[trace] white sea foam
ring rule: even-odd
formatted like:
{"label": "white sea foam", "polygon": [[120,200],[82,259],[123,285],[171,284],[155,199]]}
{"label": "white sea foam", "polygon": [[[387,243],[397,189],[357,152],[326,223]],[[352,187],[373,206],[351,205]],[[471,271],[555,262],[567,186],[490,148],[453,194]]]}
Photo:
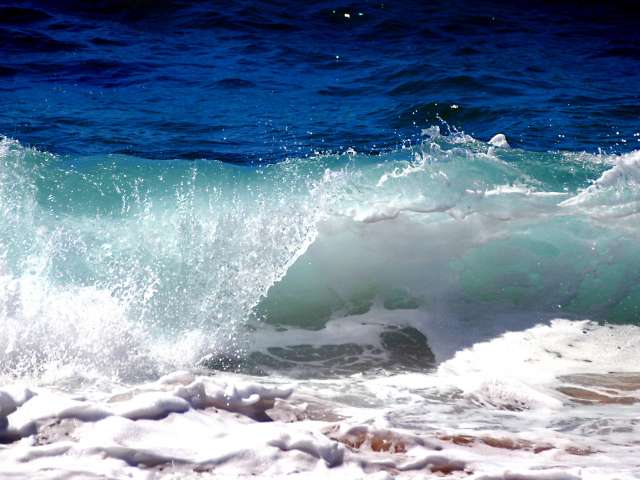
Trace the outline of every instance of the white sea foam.
{"label": "white sea foam", "polygon": [[564,201],[560,205],[564,207],[581,209],[598,218],[623,218],[640,213],[640,151],[635,151],[613,159],[613,166],[605,172],[589,186],[576,195]]}
{"label": "white sea foam", "polygon": [[[568,381],[566,375],[605,374],[611,370],[631,372],[636,368],[640,328],[599,326],[593,323],[559,320],[516,333],[510,333],[461,351],[431,374],[420,373],[388,376],[356,376],[314,381],[295,381],[295,392],[275,376],[267,380],[227,374],[204,378],[182,371],[136,387],[122,387],[110,394],[95,392],[89,398],[36,386],[32,391],[7,386],[0,393],[2,416],[9,423],[1,431],[6,444],[0,451],[0,473],[7,478],[72,478],[104,475],[113,478],[222,478],[258,476],[262,478],[346,478],[364,478],[376,473],[379,478],[416,478],[430,471],[451,474],[454,478],[601,479],[636,479],[640,469],[636,453],[637,408],[631,405],[579,405],[558,389]],[[623,393],[630,398],[640,392],[626,389]]]}
{"label": "white sea foam", "polygon": [[491,138],[488,143],[493,146],[500,148],[510,148],[510,146],[504,134],[498,133]]}

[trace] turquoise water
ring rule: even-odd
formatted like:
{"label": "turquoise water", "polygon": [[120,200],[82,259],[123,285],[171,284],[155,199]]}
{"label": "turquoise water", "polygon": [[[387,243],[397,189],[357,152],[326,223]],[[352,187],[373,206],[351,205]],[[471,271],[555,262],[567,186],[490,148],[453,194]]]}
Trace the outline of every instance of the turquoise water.
{"label": "turquoise water", "polygon": [[249,339],[263,328],[321,330],[328,321],[377,310],[420,313],[426,322],[434,317],[471,328],[510,315],[542,320],[555,316],[621,323],[638,323],[640,256],[636,247],[639,232],[633,220],[638,210],[638,154],[598,155],[562,152],[540,153],[493,146],[462,134],[444,136],[431,128],[420,145],[374,156],[355,153],[296,159],[254,168],[215,162],[164,162],[114,155],[92,157],[58,156],[27,148],[4,138],[1,150],[2,316],[16,328],[4,332],[4,369],[40,368],[51,362],[96,361],[95,354],[115,356],[110,368],[127,373],[136,354],[153,364],[154,350],[191,337],[183,357],[161,358],[170,366],[215,356],[240,365],[253,348]]}

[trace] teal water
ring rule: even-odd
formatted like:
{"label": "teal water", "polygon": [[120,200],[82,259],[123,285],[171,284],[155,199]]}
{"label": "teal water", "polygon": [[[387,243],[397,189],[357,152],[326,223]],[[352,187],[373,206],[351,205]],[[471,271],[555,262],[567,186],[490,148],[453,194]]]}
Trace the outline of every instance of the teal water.
{"label": "teal water", "polygon": [[60,156],[27,148],[5,137],[0,145],[0,314],[8,327],[0,337],[3,371],[23,372],[82,362],[115,375],[193,363],[212,354],[240,362],[251,349],[250,337],[264,328],[319,330],[329,321],[380,309],[416,313],[472,327],[506,314],[542,319],[552,316],[638,324],[640,299],[637,213],[640,157],[634,152],[621,156],[557,152],[541,153],[491,146],[460,133],[446,136],[431,128],[419,144],[374,157],[350,151],[256,167],[236,166],[219,162],[160,162],[116,155],[93,157]]}

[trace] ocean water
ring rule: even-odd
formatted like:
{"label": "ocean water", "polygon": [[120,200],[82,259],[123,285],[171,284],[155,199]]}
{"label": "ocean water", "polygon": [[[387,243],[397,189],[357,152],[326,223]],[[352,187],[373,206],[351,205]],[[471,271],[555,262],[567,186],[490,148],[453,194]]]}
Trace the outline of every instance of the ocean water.
{"label": "ocean water", "polygon": [[1,56],[0,132],[42,150],[79,156],[120,153],[154,159],[212,159],[237,163],[272,161],[349,148],[368,153],[400,147],[441,119],[475,137],[486,140],[497,132],[507,132],[511,145],[533,151],[561,150],[623,152],[638,147],[639,50],[638,15],[634,2],[615,2],[605,5],[570,2],[465,2],[346,2],[291,5],[286,2],[190,2],[175,0],[143,1],[49,2],[3,2],[0,12]]}
{"label": "ocean water", "polygon": [[283,3],[136,2],[67,2],[0,2],[0,441],[0,473],[7,478],[229,478],[257,475],[298,478],[417,478],[433,472],[463,478],[573,479],[639,478],[640,330],[640,85],[638,15],[632,4],[441,2],[290,5]]}

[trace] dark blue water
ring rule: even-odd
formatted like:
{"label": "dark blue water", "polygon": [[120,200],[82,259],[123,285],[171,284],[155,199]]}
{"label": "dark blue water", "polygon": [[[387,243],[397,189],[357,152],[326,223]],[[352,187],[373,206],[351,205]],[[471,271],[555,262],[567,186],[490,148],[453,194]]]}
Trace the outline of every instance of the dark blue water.
{"label": "dark blue water", "polygon": [[390,149],[416,138],[422,128],[442,122],[485,140],[498,131],[505,133],[513,146],[542,151],[560,149],[617,152],[631,151],[640,145],[640,18],[632,2],[609,2],[604,6],[573,2],[528,4],[524,2],[318,2],[313,5],[282,2],[193,2],[164,1],[41,2],[0,2],[0,133],[52,152],[78,154],[125,153],[148,158],[208,158],[234,162],[271,161],[323,151],[339,151],[349,147],[369,154]]}

